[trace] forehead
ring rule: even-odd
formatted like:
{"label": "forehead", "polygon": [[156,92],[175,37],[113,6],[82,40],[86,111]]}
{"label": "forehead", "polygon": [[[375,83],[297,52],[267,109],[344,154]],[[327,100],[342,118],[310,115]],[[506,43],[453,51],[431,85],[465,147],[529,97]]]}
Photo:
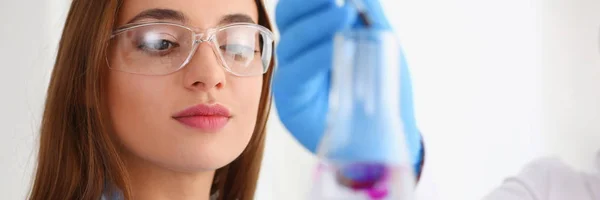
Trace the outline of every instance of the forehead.
{"label": "forehead", "polygon": [[141,13],[149,10],[156,9],[173,10],[181,13],[185,19],[185,24],[191,26],[201,28],[207,28],[217,26],[223,18],[227,16],[240,14],[249,16],[256,24],[258,21],[258,9],[255,0],[125,0],[119,12],[117,27],[124,25]]}

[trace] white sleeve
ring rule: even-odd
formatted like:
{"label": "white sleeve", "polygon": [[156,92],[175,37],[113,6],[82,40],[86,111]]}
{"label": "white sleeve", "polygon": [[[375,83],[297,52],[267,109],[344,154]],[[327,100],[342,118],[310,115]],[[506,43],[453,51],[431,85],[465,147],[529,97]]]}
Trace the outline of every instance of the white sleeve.
{"label": "white sleeve", "polygon": [[510,178],[505,181],[500,187],[495,190],[483,199],[487,200],[536,200],[540,199],[535,196],[535,192],[531,189],[527,183],[523,182],[520,178],[516,177],[517,178]]}
{"label": "white sleeve", "polygon": [[[502,185],[483,199],[488,200],[541,200],[548,199],[549,190],[551,187],[552,181],[555,181],[557,174],[567,175],[568,177],[569,168],[557,159],[551,158],[545,158],[533,162],[527,165],[517,176],[506,179]],[[566,172],[564,173],[556,173],[558,172]]]}

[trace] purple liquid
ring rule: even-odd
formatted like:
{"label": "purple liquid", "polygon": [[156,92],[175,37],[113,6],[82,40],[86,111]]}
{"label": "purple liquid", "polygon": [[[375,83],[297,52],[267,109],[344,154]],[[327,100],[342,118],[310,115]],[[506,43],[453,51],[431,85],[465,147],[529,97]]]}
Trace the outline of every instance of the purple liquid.
{"label": "purple liquid", "polygon": [[367,194],[370,198],[375,200],[384,198],[388,195],[389,191],[389,183],[390,169],[383,164],[367,163],[358,163],[340,167],[337,172],[336,175],[338,183],[353,190],[357,192],[363,192]]}

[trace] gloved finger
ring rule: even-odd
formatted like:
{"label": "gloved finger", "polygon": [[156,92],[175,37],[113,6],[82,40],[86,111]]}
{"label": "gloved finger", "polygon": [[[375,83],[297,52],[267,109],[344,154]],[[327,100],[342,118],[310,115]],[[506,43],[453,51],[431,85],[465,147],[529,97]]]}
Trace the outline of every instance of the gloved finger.
{"label": "gloved finger", "polygon": [[335,0],[281,0],[276,4],[275,15],[275,19],[279,30],[281,31],[286,30],[288,26],[292,24],[295,21],[297,21],[306,16],[308,16],[316,11],[335,6]]}
{"label": "gloved finger", "polygon": [[[329,41],[315,47],[315,48],[305,54],[301,55],[296,59],[289,63],[280,67],[275,74],[273,88],[275,104],[278,108],[278,113],[283,123],[299,142],[309,150],[315,152],[325,128],[326,110],[328,110],[328,97],[329,90],[324,88],[329,88],[330,64],[332,60],[333,41]],[[285,108],[279,108],[279,106],[285,106]]]}
{"label": "gloved finger", "polygon": [[[365,10],[366,8],[366,13],[371,21],[371,28],[380,29],[388,29],[391,27],[389,22],[385,15],[383,8],[381,4],[380,0],[358,0],[363,3]],[[364,27],[364,25],[361,21],[357,21],[357,22],[354,27]]]}
{"label": "gloved finger", "polygon": [[333,39],[334,34],[345,27],[349,27],[357,19],[356,10],[351,6],[347,5],[342,7],[334,7],[315,14],[303,20],[297,22],[291,26],[285,31],[281,32],[281,39],[278,45],[277,54],[280,60],[280,64],[284,65],[288,60],[304,51],[306,51],[321,42]]}
{"label": "gloved finger", "polygon": [[317,46],[312,50],[302,55],[300,55],[289,63],[284,65],[280,65],[275,75],[274,80],[277,84],[274,84],[274,92],[289,99],[292,101],[288,104],[295,104],[294,101],[307,102],[306,100],[313,95],[309,93],[319,88],[328,87],[328,85],[319,85],[324,84],[323,81],[329,78],[329,73],[332,60],[333,41],[328,41]]}
{"label": "gloved finger", "polygon": [[[291,98],[283,98],[276,96],[274,97],[276,107],[281,121],[299,143],[311,152],[316,153],[317,149],[325,130],[326,112],[328,109],[328,90],[313,90],[309,92],[303,92],[304,100],[308,102],[293,104],[296,107],[291,109],[289,108],[292,104],[288,104],[287,100]],[[328,81],[328,79],[322,79],[322,81]],[[315,82],[313,84],[319,84],[321,83]]]}

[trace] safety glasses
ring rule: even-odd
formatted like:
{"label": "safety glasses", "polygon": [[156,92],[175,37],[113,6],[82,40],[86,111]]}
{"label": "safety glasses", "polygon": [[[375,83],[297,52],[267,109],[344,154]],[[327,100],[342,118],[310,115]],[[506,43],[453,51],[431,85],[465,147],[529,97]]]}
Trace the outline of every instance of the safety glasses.
{"label": "safety glasses", "polygon": [[165,75],[178,71],[187,65],[193,57],[200,44],[206,42],[210,44],[217,58],[226,70],[236,76],[252,76],[261,75],[267,72],[271,59],[273,48],[273,33],[265,27],[251,23],[236,23],[201,31],[196,31],[189,27],[173,23],[163,22],[151,22],[149,23],[131,24],[114,31],[110,39],[107,57],[108,64],[111,69],[130,73],[146,75]]}

